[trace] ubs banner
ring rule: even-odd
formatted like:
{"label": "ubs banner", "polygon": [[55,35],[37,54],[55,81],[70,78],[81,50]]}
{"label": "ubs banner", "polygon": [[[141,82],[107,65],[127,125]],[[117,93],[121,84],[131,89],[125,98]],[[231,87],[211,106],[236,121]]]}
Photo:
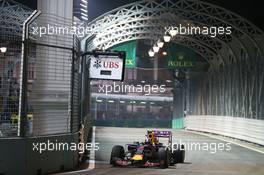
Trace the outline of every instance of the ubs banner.
{"label": "ubs banner", "polygon": [[190,49],[181,45],[179,45],[175,43],[170,43],[164,48],[167,53],[166,57],[165,55],[166,61],[166,67],[169,69],[181,69],[179,68],[186,69],[201,69],[205,68],[206,64],[205,61],[201,56]]}

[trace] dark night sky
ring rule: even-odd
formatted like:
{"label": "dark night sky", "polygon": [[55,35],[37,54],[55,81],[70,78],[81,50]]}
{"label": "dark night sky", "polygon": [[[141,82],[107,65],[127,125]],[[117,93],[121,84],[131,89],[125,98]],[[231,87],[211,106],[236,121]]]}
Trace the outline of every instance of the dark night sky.
{"label": "dark night sky", "polygon": [[[263,2],[260,0],[207,0],[203,0],[220,6],[221,6],[234,12],[247,19],[264,30],[263,17],[264,19],[263,6]],[[89,18],[92,19],[108,11],[118,7],[125,4],[137,1],[138,0],[88,0],[89,4]],[[31,7],[32,8],[34,8],[36,0],[15,0],[21,2]]]}
{"label": "dark night sky", "polygon": [[[263,6],[261,0],[203,0],[205,1],[218,5],[232,11],[249,20],[256,25],[260,27],[264,30],[263,17],[264,19]],[[138,0],[88,0],[89,2],[89,15],[90,19],[95,17],[121,5],[125,5],[125,4],[137,1]]]}

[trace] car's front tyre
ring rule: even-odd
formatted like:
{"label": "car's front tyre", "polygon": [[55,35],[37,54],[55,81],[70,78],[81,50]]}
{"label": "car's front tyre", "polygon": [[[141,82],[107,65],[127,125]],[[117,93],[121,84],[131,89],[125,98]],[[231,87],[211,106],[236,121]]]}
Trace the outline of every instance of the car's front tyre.
{"label": "car's front tyre", "polygon": [[117,159],[123,159],[125,155],[124,147],[119,145],[115,145],[112,149],[110,159],[110,164],[114,166],[116,166],[116,163],[115,163]]}

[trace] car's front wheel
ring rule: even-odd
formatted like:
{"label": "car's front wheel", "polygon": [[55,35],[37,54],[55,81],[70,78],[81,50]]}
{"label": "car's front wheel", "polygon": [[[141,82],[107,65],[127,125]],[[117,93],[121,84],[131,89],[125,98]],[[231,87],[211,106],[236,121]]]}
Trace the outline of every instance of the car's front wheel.
{"label": "car's front wheel", "polygon": [[110,164],[114,166],[116,166],[116,163],[115,163],[117,159],[123,159],[125,155],[124,147],[119,145],[115,145],[112,149],[110,159]]}

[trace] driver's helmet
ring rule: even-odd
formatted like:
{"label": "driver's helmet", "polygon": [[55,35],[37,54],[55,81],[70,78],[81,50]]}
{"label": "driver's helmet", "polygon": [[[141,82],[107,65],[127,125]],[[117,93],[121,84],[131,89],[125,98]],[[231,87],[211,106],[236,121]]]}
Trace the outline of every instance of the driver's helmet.
{"label": "driver's helmet", "polygon": [[147,136],[147,141],[154,145],[158,144],[159,143],[158,139],[155,135],[153,131],[148,131]]}

